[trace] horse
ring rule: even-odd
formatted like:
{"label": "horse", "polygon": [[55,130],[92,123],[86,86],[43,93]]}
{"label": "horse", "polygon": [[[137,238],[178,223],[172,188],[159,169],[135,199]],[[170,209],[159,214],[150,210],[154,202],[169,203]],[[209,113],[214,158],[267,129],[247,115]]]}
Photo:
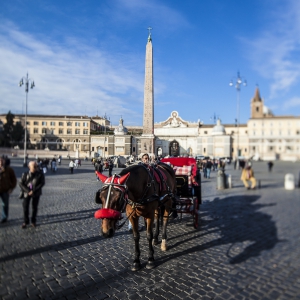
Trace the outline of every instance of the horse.
{"label": "horse", "polygon": [[[119,175],[116,174],[109,178],[102,174],[96,171],[98,177],[104,184],[102,188],[99,192],[99,197],[102,203],[102,209],[95,212],[95,218],[102,219],[101,232],[104,237],[113,237],[117,228],[117,221],[121,219],[121,213],[126,210],[126,214],[132,225],[134,244],[135,242],[135,256],[131,270],[136,271],[141,268],[140,257],[140,249],[139,244],[140,236],[138,228],[139,217],[144,217],[146,226],[146,234],[149,245],[148,260],[145,268],[150,269],[155,268],[154,257],[154,250],[153,245],[158,244],[159,226],[159,213],[163,216],[162,227],[162,240],[161,247],[162,251],[167,251],[167,225],[173,202],[176,192],[176,184],[175,173],[171,167],[164,163],[160,163],[155,167],[150,165],[140,164],[130,166],[121,171]],[[153,226],[155,218],[155,232],[153,236]],[[160,181],[157,177],[160,172]]]}

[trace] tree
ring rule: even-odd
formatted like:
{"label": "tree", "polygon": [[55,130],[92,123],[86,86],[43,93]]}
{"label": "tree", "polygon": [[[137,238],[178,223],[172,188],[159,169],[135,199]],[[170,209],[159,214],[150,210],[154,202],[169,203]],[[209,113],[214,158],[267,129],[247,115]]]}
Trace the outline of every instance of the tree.
{"label": "tree", "polygon": [[24,133],[24,129],[21,123],[19,122],[18,121],[15,125],[14,122],[15,115],[11,113],[11,111],[10,110],[6,116],[6,122],[3,126],[3,131],[2,138],[0,142],[2,146],[7,147],[11,147],[13,143],[14,142],[20,143],[19,142],[23,140]]}

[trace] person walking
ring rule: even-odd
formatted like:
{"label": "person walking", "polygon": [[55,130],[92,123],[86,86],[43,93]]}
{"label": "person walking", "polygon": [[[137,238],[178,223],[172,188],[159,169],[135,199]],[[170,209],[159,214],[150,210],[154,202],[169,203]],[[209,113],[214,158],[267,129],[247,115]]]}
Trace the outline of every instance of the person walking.
{"label": "person walking", "polygon": [[113,167],[113,163],[112,159],[109,159],[108,165],[109,164],[108,166],[109,170],[109,177],[113,176],[112,175]]}
{"label": "person walking", "polygon": [[0,197],[2,201],[2,216],[1,223],[3,223],[7,222],[9,211],[9,197],[14,188],[16,187],[17,181],[15,174],[12,168],[8,165],[7,165],[5,160],[2,156],[0,159]]}
{"label": "person walking", "polygon": [[72,159],[69,164],[69,168],[72,175],[74,170],[75,164],[73,160]]}
{"label": "person walking", "polygon": [[36,228],[36,219],[38,208],[39,200],[42,193],[42,188],[45,184],[45,180],[44,173],[40,171],[38,166],[35,161],[30,161],[28,165],[29,171],[23,173],[20,180],[19,185],[24,194],[23,205],[23,209],[24,223],[21,225],[24,230],[29,224],[29,209],[30,203],[32,200],[32,208],[31,221],[32,227]]}
{"label": "person walking", "polygon": [[270,161],[268,163],[268,168],[269,172],[271,172],[274,164],[272,163],[274,162]]}
{"label": "person walking", "polygon": [[210,177],[211,169],[213,165],[210,159],[209,158],[206,164],[206,166],[207,178],[210,179]]}

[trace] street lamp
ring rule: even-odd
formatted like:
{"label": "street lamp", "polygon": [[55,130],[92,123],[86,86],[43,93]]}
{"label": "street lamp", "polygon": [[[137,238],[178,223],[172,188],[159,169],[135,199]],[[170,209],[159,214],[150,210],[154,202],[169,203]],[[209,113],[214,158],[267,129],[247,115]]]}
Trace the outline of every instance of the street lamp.
{"label": "street lamp", "polygon": [[[237,124],[237,149],[236,153],[237,159],[237,163],[236,168],[238,168],[238,157],[240,156],[239,141],[239,135],[240,117],[240,93],[241,85],[247,86],[247,81],[241,77],[239,72],[237,72],[237,77],[233,79],[235,80],[235,87],[237,91],[237,120],[236,118]],[[231,80],[229,84],[231,86],[233,86],[234,84],[233,80]]]}
{"label": "street lamp", "polygon": [[32,79],[28,78],[28,72],[26,76],[27,77],[22,77],[19,83],[20,88],[24,83],[25,85],[26,98],[25,109],[25,130],[24,147],[24,162],[23,166],[26,167],[27,165],[27,127],[27,101],[28,99],[29,83],[32,90],[35,86],[34,82]]}

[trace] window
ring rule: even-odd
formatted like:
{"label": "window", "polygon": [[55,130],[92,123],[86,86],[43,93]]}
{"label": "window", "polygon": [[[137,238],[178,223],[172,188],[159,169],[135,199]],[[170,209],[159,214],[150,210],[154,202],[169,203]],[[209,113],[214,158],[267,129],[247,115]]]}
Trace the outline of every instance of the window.
{"label": "window", "polygon": [[83,127],[88,127],[88,123],[87,122],[83,122]]}
{"label": "window", "polygon": [[59,134],[63,134],[63,129],[59,129]]}
{"label": "window", "polygon": [[42,125],[45,126],[48,124],[46,123],[48,122],[42,121]]}
{"label": "window", "polygon": [[252,149],[254,152],[256,148],[255,147],[254,145],[252,148]]}
{"label": "window", "polygon": [[207,134],[207,131],[204,131],[204,134]]}
{"label": "window", "polygon": [[92,151],[94,151],[94,147],[92,147]]}
{"label": "window", "polygon": [[63,126],[63,122],[59,122],[59,126]]}
{"label": "window", "polygon": [[34,128],[34,133],[38,133],[38,128]]}
{"label": "window", "polygon": [[31,122],[27,121],[27,125],[30,125],[30,123]]}
{"label": "window", "polygon": [[206,153],[206,148],[203,148],[203,153]]}
{"label": "window", "polygon": [[259,107],[256,107],[256,112],[259,112]]}
{"label": "window", "polygon": [[46,134],[47,133],[47,129],[45,128],[42,129],[42,134]]}
{"label": "window", "polygon": [[85,145],[83,145],[83,150],[86,150],[87,148],[87,146]]}
{"label": "window", "polygon": [[39,125],[39,122],[35,121],[34,120],[34,125]]}
{"label": "window", "polygon": [[75,122],[75,126],[78,127],[80,127],[80,122]]}
{"label": "window", "polygon": [[51,121],[50,124],[50,126],[55,126],[55,122]]}
{"label": "window", "polygon": [[86,129],[84,129],[83,132],[83,134],[88,134],[88,130]]}
{"label": "window", "polygon": [[279,130],[279,135],[281,135],[281,130]]}
{"label": "window", "polygon": [[67,126],[72,126],[72,122],[67,122]]}
{"label": "window", "polygon": [[255,133],[257,132],[253,131],[253,135],[257,134]]}
{"label": "window", "polygon": [[54,134],[55,129],[54,131],[54,129],[50,129],[50,134]]}
{"label": "window", "polygon": [[246,149],[245,147],[244,152],[247,152],[247,148]]}
{"label": "window", "polygon": [[105,152],[107,152],[107,147],[105,147]]}
{"label": "window", "polygon": [[72,130],[71,129],[67,129],[67,134],[72,134]]}
{"label": "window", "polygon": [[271,152],[273,150],[273,146],[270,146],[269,149]]}
{"label": "window", "polygon": [[124,147],[116,147],[116,152],[120,152],[124,151]]}
{"label": "window", "polygon": [[78,129],[76,129],[75,132],[75,134],[80,134],[80,130]]}
{"label": "window", "polygon": [[247,131],[245,131],[245,134],[247,134]]}

